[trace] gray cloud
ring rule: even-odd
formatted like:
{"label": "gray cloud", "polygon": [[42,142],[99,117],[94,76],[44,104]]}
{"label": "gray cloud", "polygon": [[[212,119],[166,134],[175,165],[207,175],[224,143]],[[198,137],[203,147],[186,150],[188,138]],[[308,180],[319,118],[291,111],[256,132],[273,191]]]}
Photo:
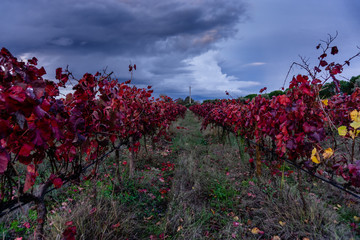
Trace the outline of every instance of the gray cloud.
{"label": "gray cloud", "polygon": [[233,36],[237,31],[237,24],[246,19],[245,11],[246,7],[242,1],[234,0],[225,1],[207,0],[169,0],[165,1],[151,0],[76,0],[64,0],[60,1],[38,0],[29,1],[21,0],[17,1],[3,0],[2,4],[5,10],[0,17],[0,44],[6,47],[15,54],[24,58],[34,55],[39,59],[39,63],[45,66],[48,72],[48,77],[53,78],[55,68],[69,65],[69,69],[79,78],[85,72],[95,72],[106,68],[123,81],[129,78],[127,67],[129,63],[137,63],[138,69],[134,75],[134,83],[141,85],[154,85],[163,93],[179,93],[179,89],[174,87],[170,79],[175,78],[177,82],[194,77],[184,60],[201,54],[213,48],[215,43]]}
{"label": "gray cloud", "polygon": [[[350,0],[345,4],[340,0],[328,0],[291,2],[260,0],[255,1],[237,0],[98,0],[1,0],[2,12],[0,16],[0,45],[6,47],[15,55],[24,58],[36,56],[48,72],[47,78],[54,78],[55,68],[68,66],[77,78],[86,72],[94,73],[106,68],[121,80],[126,80],[130,77],[127,66],[131,63],[136,63],[138,68],[134,75],[133,82],[140,86],[153,85],[156,93],[163,93],[175,97],[187,95],[189,83],[194,85],[194,95],[202,99],[227,96],[223,94],[225,89],[239,95],[257,92],[260,87],[268,86],[272,91],[281,87],[291,62],[298,60],[298,54],[317,60],[314,48],[320,39],[326,38],[327,34],[339,30],[339,51],[347,56],[351,55],[359,44],[360,37],[357,30],[360,24],[358,14],[360,5],[357,0]],[[351,74],[357,74],[360,65],[353,61]]]}
{"label": "gray cloud", "polygon": [[[57,1],[34,0],[30,1],[10,1],[6,0],[1,4],[7,9],[0,18],[9,20],[0,22],[1,36],[1,41],[18,51],[53,51],[100,52],[112,55],[119,54],[139,55],[148,54],[161,54],[165,52],[201,52],[203,48],[222,38],[228,37],[236,31],[234,27],[244,14],[244,5],[238,1],[228,1],[220,4],[216,1],[167,1],[148,0],[144,1],[115,1],[111,0],[75,1],[71,0]],[[26,47],[20,44],[26,43]]]}

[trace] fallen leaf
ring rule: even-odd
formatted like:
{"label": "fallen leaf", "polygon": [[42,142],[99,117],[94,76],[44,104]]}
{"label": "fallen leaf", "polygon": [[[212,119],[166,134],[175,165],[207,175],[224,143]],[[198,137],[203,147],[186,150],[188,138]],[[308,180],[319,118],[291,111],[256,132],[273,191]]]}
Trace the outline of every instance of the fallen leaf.
{"label": "fallen leaf", "polygon": [[285,226],[286,224],[286,222],[280,221],[279,220],[279,224],[282,226]]}
{"label": "fallen leaf", "polygon": [[144,219],[145,220],[150,220],[155,216],[152,215],[146,218],[145,216]]}
{"label": "fallen leaf", "polygon": [[246,194],[250,197],[255,198],[256,198],[256,195],[251,193]]}
{"label": "fallen leaf", "polygon": [[251,231],[252,234],[259,234],[260,233],[260,229],[256,227],[254,227]]}
{"label": "fallen leaf", "polygon": [[64,224],[67,226],[73,225],[73,222],[72,221],[68,221]]}
{"label": "fallen leaf", "polygon": [[95,207],[91,209],[89,213],[92,214],[96,212],[97,210],[97,208]]}
{"label": "fallen leaf", "polygon": [[117,224],[112,225],[112,228],[118,228],[120,225],[119,221]]}
{"label": "fallen leaf", "polygon": [[333,155],[334,151],[330,148],[328,148],[328,150],[327,148],[323,154],[324,159],[328,159],[329,158]]}
{"label": "fallen leaf", "polygon": [[[25,222],[23,225],[24,227],[28,228],[32,227],[31,226],[29,222]],[[355,219],[355,216],[354,217]]]}

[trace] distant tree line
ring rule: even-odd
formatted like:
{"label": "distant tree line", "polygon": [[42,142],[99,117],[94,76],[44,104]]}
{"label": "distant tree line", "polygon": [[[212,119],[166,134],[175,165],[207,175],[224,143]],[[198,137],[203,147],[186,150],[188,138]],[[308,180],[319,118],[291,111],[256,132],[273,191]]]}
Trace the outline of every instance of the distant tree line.
{"label": "distant tree line", "polygon": [[[358,76],[354,76],[349,80],[351,81],[340,81],[340,89],[341,93],[345,93],[349,95],[353,93],[356,87],[360,87],[360,75]],[[332,81],[331,83],[328,83],[324,84],[322,89],[319,94],[321,98],[328,98],[332,96],[337,94],[335,89],[335,85]]]}
{"label": "distant tree line", "polygon": [[[354,76],[349,80],[351,81],[340,81],[340,89],[341,93],[347,94],[349,95],[353,93],[355,89],[355,88],[360,87],[360,75],[356,76]],[[333,82],[329,82],[324,84],[321,91],[319,92],[320,96],[321,99],[325,99],[337,94],[335,88],[336,90],[335,85]],[[263,97],[266,98],[270,99],[274,96],[276,96],[284,94],[289,90],[287,88],[285,91],[277,90],[273,91],[269,93],[262,94]],[[250,94],[244,97],[240,97],[239,99],[244,101],[250,99],[250,100],[258,95],[259,94]]]}
{"label": "distant tree line", "polygon": [[179,98],[175,100],[176,103],[184,106],[188,107],[195,104],[199,104],[199,102],[194,100],[195,99],[191,98],[191,105],[190,102],[190,98],[188,95],[185,99]]}
{"label": "distant tree line", "polygon": [[[353,93],[356,87],[360,87],[360,75],[356,76],[354,76],[349,80],[351,81],[340,81],[340,89],[341,93],[347,94],[349,95]],[[319,92],[320,96],[321,99],[325,99],[337,94],[335,89],[335,85],[333,82],[329,82],[324,84],[321,91]],[[188,96],[184,99],[179,98],[175,100],[177,103],[185,106],[188,107],[195,104],[199,104],[199,102],[192,99],[191,100],[191,105],[189,102],[189,96]],[[289,90],[287,89],[283,91],[281,90],[276,90],[269,93],[260,94],[265,98],[270,99],[274,96],[283,95]],[[243,102],[250,100],[257,96],[259,94],[250,94],[243,97],[240,97],[236,100]],[[219,99],[210,99],[208,100],[204,100],[203,103],[215,103],[221,100]]]}

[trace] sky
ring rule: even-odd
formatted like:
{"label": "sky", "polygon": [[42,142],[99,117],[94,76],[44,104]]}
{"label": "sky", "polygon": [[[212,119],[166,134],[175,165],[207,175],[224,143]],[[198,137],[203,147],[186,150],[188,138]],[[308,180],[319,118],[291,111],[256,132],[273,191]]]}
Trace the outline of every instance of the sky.
{"label": "sky", "polygon": [[[113,76],[123,82],[131,78],[128,69],[129,64],[137,64],[137,69],[133,75],[132,83],[139,87],[153,86],[155,97],[163,93],[175,99],[188,97],[190,85],[193,99],[198,100],[246,96],[253,93],[258,93],[261,88],[268,87],[267,92],[280,89],[293,62],[301,62],[300,56],[306,58],[311,66],[315,65],[320,52],[315,47],[323,40],[339,32],[334,44],[338,46],[339,53],[328,60],[342,62],[360,51],[360,0],[354,0],[210,0],[46,0],[1,0],[0,31],[0,47],[5,47],[16,57],[26,60],[36,56],[39,66],[44,66],[47,72],[46,78],[51,80],[55,78],[55,69],[59,67],[68,68],[76,78],[80,79],[84,73],[114,72]],[[355,58],[342,74],[345,80],[360,74],[360,58]],[[299,66],[290,70],[290,78],[286,79],[285,87],[287,87],[291,76],[304,72]],[[62,92],[71,91],[71,87]],[[230,96],[225,95],[225,91],[229,92]]]}

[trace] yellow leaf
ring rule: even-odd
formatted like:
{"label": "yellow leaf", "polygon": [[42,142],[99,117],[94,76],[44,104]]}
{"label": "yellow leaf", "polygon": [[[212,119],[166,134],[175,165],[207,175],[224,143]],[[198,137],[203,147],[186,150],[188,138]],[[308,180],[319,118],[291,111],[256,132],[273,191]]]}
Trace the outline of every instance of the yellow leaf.
{"label": "yellow leaf", "polygon": [[210,209],[213,215],[215,215],[215,211],[212,209]]}
{"label": "yellow leaf", "polygon": [[338,128],[338,132],[340,136],[345,136],[347,134],[347,130],[346,126],[341,126]]}
{"label": "yellow leaf", "polygon": [[257,234],[261,231],[256,227],[255,227],[250,231],[252,232],[250,233]]}
{"label": "yellow leaf", "polygon": [[314,163],[319,164],[320,162],[319,156],[315,147],[312,151],[311,159]]}
{"label": "yellow leaf", "polygon": [[322,99],[322,103],[326,106],[328,105],[328,99],[324,99],[323,101]]}
{"label": "yellow leaf", "polygon": [[311,159],[314,163],[319,164],[320,162],[316,156],[312,156]]}
{"label": "yellow leaf", "polygon": [[360,221],[360,217],[355,216],[353,217],[356,222],[359,222]]}
{"label": "yellow leaf", "polygon": [[279,220],[279,224],[282,226],[285,226],[286,224],[286,222],[280,221]]}
{"label": "yellow leaf", "polygon": [[359,121],[359,112],[357,110],[353,110],[350,114],[351,120],[354,121]]}
{"label": "yellow leaf", "polygon": [[181,226],[182,225],[178,226],[177,231],[178,232],[182,230],[184,228]]}
{"label": "yellow leaf", "polygon": [[353,139],[355,139],[355,132],[351,130],[349,132],[350,137]]}
{"label": "yellow leaf", "polygon": [[355,121],[351,123],[350,126],[354,128],[354,129],[358,129],[360,126],[360,122],[359,121]]}
{"label": "yellow leaf", "polygon": [[330,148],[328,148],[328,150],[327,148],[323,154],[324,159],[326,159],[330,158],[333,154],[334,153],[332,149]]}

